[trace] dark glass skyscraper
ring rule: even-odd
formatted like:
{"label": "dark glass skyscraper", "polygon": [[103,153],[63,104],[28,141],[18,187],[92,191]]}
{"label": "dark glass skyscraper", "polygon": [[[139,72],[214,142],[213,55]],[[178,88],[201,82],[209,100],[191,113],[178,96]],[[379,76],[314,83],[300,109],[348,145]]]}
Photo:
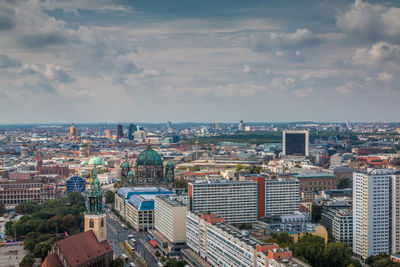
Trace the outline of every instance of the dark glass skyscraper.
{"label": "dark glass skyscraper", "polygon": [[117,139],[119,139],[123,137],[123,126],[120,124],[118,124],[117,127]]}
{"label": "dark glass skyscraper", "polygon": [[136,130],[137,132],[137,126],[134,124],[130,124],[128,130],[128,138],[131,142],[134,138],[134,136],[133,135]]}
{"label": "dark glass skyscraper", "polygon": [[290,156],[288,155],[295,156],[308,156],[309,154],[309,132],[305,130],[290,130],[286,131],[283,131],[282,135],[283,135],[282,141],[283,143],[283,149],[282,154],[285,155]]}

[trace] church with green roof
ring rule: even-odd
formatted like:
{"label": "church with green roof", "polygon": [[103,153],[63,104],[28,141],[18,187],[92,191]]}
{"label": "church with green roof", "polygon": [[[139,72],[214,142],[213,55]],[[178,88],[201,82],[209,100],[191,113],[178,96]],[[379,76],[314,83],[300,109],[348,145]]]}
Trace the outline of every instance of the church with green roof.
{"label": "church with green roof", "polygon": [[150,144],[148,144],[146,149],[139,154],[136,161],[134,171],[134,176],[131,170],[128,162],[123,162],[121,165],[121,185],[126,186],[154,184],[167,183],[174,181],[174,165],[169,161],[165,164],[165,168],[161,156],[156,151],[152,149]]}

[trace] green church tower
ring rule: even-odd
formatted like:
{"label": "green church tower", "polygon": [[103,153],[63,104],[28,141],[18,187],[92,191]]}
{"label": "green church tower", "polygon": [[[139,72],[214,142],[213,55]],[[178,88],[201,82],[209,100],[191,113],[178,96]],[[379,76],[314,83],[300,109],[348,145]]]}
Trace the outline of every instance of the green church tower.
{"label": "green church tower", "polygon": [[102,165],[103,163],[100,157],[94,157],[90,159],[88,164],[93,167],[91,180],[89,192],[87,196],[87,205],[84,217],[84,231],[93,231],[99,242],[101,242],[107,239],[106,222],[106,214],[103,208],[103,201],[101,189],[101,185],[97,176],[97,165]]}

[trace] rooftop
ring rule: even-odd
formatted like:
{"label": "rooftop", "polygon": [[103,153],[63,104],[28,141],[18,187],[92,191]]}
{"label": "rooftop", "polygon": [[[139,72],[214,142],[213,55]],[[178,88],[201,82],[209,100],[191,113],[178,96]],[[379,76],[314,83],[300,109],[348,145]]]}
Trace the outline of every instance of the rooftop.
{"label": "rooftop", "polygon": [[173,195],[157,195],[156,198],[160,198],[161,199],[173,207],[178,207],[187,206],[182,203],[176,200]]}
{"label": "rooftop", "polygon": [[154,201],[155,195],[134,195],[129,198],[128,203],[129,203],[138,210],[154,210]]}
{"label": "rooftop", "polygon": [[215,184],[217,185],[220,184],[226,185],[227,184],[231,185],[234,184],[256,184],[256,182],[250,181],[234,181],[223,179],[219,179],[221,180],[212,180],[214,181],[206,180],[197,180],[193,182],[191,182],[188,184],[197,185]]}
{"label": "rooftop", "polygon": [[296,174],[293,176],[299,179],[304,178],[333,178],[336,176],[326,173],[309,173],[307,174]]}
{"label": "rooftop", "polygon": [[132,195],[136,195],[153,194],[172,194],[172,192],[162,187],[122,187],[117,191],[118,195],[125,198],[125,199],[129,199]]}
{"label": "rooftop", "polygon": [[[89,231],[83,232],[69,237],[65,239],[57,241],[54,246],[59,249],[61,253],[64,257],[67,262],[68,266],[80,266],[84,264],[101,255],[112,253],[113,250],[107,241],[99,242],[93,232],[91,230]],[[54,257],[51,256],[49,259],[49,264],[53,263]]]}

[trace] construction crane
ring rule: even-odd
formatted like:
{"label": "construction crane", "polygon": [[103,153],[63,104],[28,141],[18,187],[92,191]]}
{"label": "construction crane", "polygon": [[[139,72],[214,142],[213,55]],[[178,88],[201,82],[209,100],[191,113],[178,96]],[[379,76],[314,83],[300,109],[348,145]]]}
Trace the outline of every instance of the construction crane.
{"label": "construction crane", "polygon": [[195,142],[196,156],[196,160],[198,160],[198,146],[199,142],[197,138]]}
{"label": "construction crane", "polygon": [[58,164],[57,165],[57,170],[56,185],[56,198],[60,197],[59,196],[59,192],[58,190],[59,184],[60,168]]}
{"label": "construction crane", "polygon": [[87,151],[88,157],[88,162],[90,158],[90,141],[87,141],[87,149],[88,153]]}
{"label": "construction crane", "polygon": [[2,160],[2,188],[4,188],[5,176],[5,170],[6,172],[5,167],[5,159],[3,155]]}

